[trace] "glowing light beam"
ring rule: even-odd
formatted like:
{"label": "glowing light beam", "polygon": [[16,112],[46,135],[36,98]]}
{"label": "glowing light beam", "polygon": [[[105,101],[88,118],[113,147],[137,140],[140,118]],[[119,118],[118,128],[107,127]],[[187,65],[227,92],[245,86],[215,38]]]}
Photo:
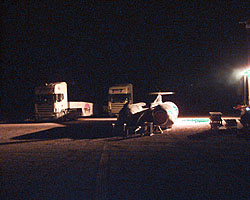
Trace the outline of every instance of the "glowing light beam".
{"label": "glowing light beam", "polygon": [[249,69],[245,71],[244,74],[244,75],[248,75],[246,76],[250,77],[250,69]]}

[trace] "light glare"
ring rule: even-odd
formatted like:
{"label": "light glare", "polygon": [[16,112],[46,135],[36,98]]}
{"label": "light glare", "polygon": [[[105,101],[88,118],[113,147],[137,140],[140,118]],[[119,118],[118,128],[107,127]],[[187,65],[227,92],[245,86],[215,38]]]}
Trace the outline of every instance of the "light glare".
{"label": "light glare", "polygon": [[233,75],[237,80],[239,80],[245,75],[250,76],[250,67],[249,66],[244,68],[234,70]]}
{"label": "light glare", "polygon": [[250,76],[250,69],[249,69],[245,71],[244,74],[245,75]]}

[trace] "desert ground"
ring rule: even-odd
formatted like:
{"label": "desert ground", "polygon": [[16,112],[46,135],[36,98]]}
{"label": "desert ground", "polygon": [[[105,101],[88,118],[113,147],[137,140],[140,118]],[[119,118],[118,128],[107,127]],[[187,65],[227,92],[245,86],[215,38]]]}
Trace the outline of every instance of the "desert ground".
{"label": "desert ground", "polygon": [[0,123],[1,194],[1,199],[250,199],[249,191],[250,185],[250,144],[249,136],[241,131],[238,119],[238,129],[230,130],[223,126],[219,130],[211,131],[208,118],[179,118],[172,128],[161,134],[156,134],[152,136],[146,136],[132,135],[126,138],[113,134],[112,124],[115,120],[110,120],[81,119],[77,121],[60,124],[56,123]]}

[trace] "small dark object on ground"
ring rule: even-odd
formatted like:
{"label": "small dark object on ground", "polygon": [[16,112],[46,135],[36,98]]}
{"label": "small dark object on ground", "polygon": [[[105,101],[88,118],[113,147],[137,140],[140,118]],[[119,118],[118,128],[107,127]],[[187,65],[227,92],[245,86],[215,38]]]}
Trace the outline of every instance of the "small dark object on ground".
{"label": "small dark object on ground", "polygon": [[234,119],[225,119],[224,122],[225,120],[226,124],[225,126],[230,129],[236,129],[237,127],[237,121]]}
{"label": "small dark object on ground", "polygon": [[210,122],[211,130],[216,130],[220,127],[222,126],[222,117],[221,119],[222,113],[220,112],[209,112],[210,116]]}

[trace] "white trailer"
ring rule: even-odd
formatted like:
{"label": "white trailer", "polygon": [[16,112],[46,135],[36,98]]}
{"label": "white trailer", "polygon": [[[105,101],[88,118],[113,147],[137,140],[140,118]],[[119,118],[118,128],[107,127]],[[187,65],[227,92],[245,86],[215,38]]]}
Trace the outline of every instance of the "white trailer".
{"label": "white trailer", "polygon": [[57,82],[55,83],[51,83],[43,85],[45,86],[37,87],[35,90],[36,99],[35,106],[35,118],[38,120],[53,120],[71,118],[76,118],[82,116],[89,116],[93,115],[93,103],[87,102],[69,102],[68,100],[67,89],[67,83],[65,82]]}
{"label": "white trailer", "polygon": [[73,110],[77,109],[79,112],[80,113],[82,113],[78,116],[82,117],[86,117],[94,115],[93,114],[93,103],[85,102],[69,102],[69,107],[72,111]]}

